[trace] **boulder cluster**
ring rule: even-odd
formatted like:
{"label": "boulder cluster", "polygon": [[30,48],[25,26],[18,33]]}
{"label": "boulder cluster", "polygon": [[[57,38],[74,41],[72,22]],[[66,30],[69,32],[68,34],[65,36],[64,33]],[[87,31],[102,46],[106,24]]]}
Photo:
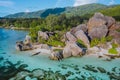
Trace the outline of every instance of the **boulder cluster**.
{"label": "boulder cluster", "polygon": [[24,41],[17,41],[16,44],[16,49],[20,51],[30,50],[34,47],[32,47],[31,38],[30,36],[26,35],[26,37]]}
{"label": "boulder cluster", "polygon": [[[93,16],[93,17],[90,18],[86,24],[81,24],[76,27],[74,27],[69,31],[64,34],[63,37],[62,41],[64,41],[66,46],[64,47],[62,51],[58,51],[52,52],[51,56],[50,57],[51,59],[60,60],[60,59],[69,57],[74,56],[81,56],[85,54],[87,49],[91,48],[90,47],[90,44],[91,40],[96,39],[100,39],[104,37],[110,36],[114,39],[111,40],[117,44],[120,44],[120,23],[115,21],[116,20],[112,17],[102,15],[104,14],[99,13],[95,13]],[[24,43],[23,41],[21,41],[16,43],[16,48],[21,51],[26,50],[32,49],[31,41],[29,36],[26,36]],[[55,35],[55,33],[53,32],[46,32],[38,31],[38,40],[40,39],[44,40],[48,40],[50,36]],[[85,47],[81,46],[81,43],[80,45],[79,41],[83,41],[81,42],[83,43]]]}
{"label": "boulder cluster", "polygon": [[[69,31],[64,34],[64,38],[63,40],[65,41],[66,45],[63,50],[63,54],[62,52],[63,58],[66,58],[72,56],[76,56],[83,55],[85,51],[84,47],[83,49],[80,45],[78,45],[77,41],[80,40],[85,44],[87,50],[87,48],[90,48],[90,41],[93,39],[102,39],[100,38],[110,36],[114,39],[111,41],[113,41],[118,44],[120,44],[120,23],[115,21],[115,19],[111,17],[107,16],[102,15],[104,14],[99,13],[95,13],[93,17],[89,19],[89,21],[85,24],[81,24],[76,27],[74,27]],[[56,56],[52,56],[54,57]],[[55,58],[51,58],[53,59]],[[57,53],[58,55],[58,52]]]}

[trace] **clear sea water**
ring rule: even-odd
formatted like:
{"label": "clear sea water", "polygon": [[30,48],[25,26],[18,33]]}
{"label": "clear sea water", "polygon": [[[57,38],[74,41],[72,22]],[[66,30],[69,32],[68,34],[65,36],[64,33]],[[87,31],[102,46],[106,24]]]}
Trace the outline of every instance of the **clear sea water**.
{"label": "clear sea water", "polygon": [[[47,55],[44,55],[40,54],[35,56],[31,56],[32,53],[28,51],[21,52],[17,51],[16,52],[15,45],[16,41],[23,40],[28,32],[26,31],[11,30],[7,29],[2,29],[1,27],[0,32],[0,57],[2,57],[6,60],[8,60],[12,62],[12,63],[16,63],[17,61],[21,61],[23,63],[28,64],[28,65],[27,69],[30,70],[37,69],[35,68],[40,68],[46,70],[48,70],[50,68],[54,71],[59,71],[57,70],[61,71],[62,74],[64,74],[68,71],[71,71],[75,73],[78,72],[72,67],[70,66],[75,65],[77,65],[79,69],[82,72],[78,75],[79,74],[75,74],[69,77],[70,78],[68,79],[73,78],[76,76],[85,75],[87,77],[92,75],[92,76],[96,77],[96,80],[108,80],[110,79],[108,75],[106,73],[102,73],[98,72],[97,73],[83,69],[84,66],[87,65],[91,65],[95,67],[98,67],[99,66],[103,68],[107,71],[112,72],[112,68],[117,67],[116,73],[118,74],[116,75],[120,75],[120,60],[119,58],[115,59],[114,59],[111,61],[105,61],[105,59],[103,58],[97,58],[93,56],[74,57],[70,58],[64,59],[61,61],[54,61],[49,59]],[[66,69],[61,68],[61,65],[63,65],[68,68]]]}

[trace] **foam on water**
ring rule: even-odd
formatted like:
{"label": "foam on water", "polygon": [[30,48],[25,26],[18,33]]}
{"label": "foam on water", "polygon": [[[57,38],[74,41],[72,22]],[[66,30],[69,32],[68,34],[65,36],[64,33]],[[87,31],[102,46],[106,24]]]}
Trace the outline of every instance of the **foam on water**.
{"label": "foam on water", "polygon": [[[48,70],[50,68],[54,71],[59,71],[57,70],[62,71],[60,72],[64,74],[68,71],[71,71],[75,73],[77,71],[73,69],[75,68],[70,67],[73,65],[77,65],[81,72],[81,76],[83,74],[87,76],[91,76],[89,75],[91,74],[97,77],[98,80],[103,79],[103,80],[107,80],[109,79],[107,75],[105,74],[91,72],[84,69],[83,70],[83,66],[88,65],[94,65],[92,66],[97,67],[99,66],[105,68],[105,70],[110,71],[114,67],[118,67],[120,70],[120,59],[115,59],[111,61],[103,61],[106,60],[102,58],[102,59],[97,58],[93,56],[76,57],[68,58],[63,60],[59,62],[60,61],[54,61],[49,59],[47,55],[40,54],[35,56],[31,56],[32,53],[29,51],[20,52],[15,50],[15,42],[19,40],[23,40],[25,36],[28,33],[25,31],[17,31],[2,29],[0,29],[0,57],[5,57],[3,58],[7,59],[12,62],[15,63],[18,61],[20,61],[26,64],[28,64],[28,65],[27,69],[32,70],[38,68],[45,69],[43,70]],[[62,70],[61,65],[63,65],[68,68],[67,69],[63,69]],[[71,77],[76,76],[80,76],[76,74]]]}

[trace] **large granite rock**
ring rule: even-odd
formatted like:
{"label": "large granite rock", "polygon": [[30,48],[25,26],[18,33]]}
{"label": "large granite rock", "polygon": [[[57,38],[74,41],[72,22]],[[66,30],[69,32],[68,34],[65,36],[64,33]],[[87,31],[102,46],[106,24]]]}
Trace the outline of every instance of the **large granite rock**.
{"label": "large granite rock", "polygon": [[38,39],[41,38],[47,40],[48,40],[49,37],[46,32],[38,31]]}
{"label": "large granite rock", "polygon": [[105,19],[107,23],[106,24],[109,29],[114,23],[115,25],[115,21],[116,22],[114,18],[106,16],[105,15]]}
{"label": "large granite rock", "polygon": [[77,41],[76,37],[69,32],[67,32],[64,36],[64,37],[66,41],[75,42]]}
{"label": "large granite rock", "polygon": [[83,49],[82,49],[75,43],[67,42],[67,43],[63,51],[63,56],[64,58],[72,56],[77,56],[82,54]]}
{"label": "large granite rock", "polygon": [[63,59],[63,55],[62,51],[53,51],[50,56],[50,59],[55,60],[62,60]]}
{"label": "large granite rock", "polygon": [[120,30],[120,22],[118,22],[114,24],[108,29],[112,31],[116,30]]}
{"label": "large granite rock", "polygon": [[112,30],[108,33],[110,34],[108,35],[113,37],[113,40],[114,42],[119,44],[120,46],[120,32],[119,32],[115,30],[113,32]]}
{"label": "large granite rock", "polygon": [[108,29],[106,25],[102,25],[98,27],[94,27],[89,33],[89,35],[91,39],[95,38],[99,38],[99,39],[106,36],[108,32]]}
{"label": "large granite rock", "polygon": [[24,47],[23,41],[17,41],[16,44],[15,48],[17,49],[15,50],[22,51],[23,51],[23,45]]}
{"label": "large granite rock", "polygon": [[72,28],[70,32],[74,34],[76,32],[80,30],[83,30],[86,34],[88,29],[88,28],[86,24],[81,24],[76,27]]}
{"label": "large granite rock", "polygon": [[95,13],[95,15],[91,18],[89,20],[87,24],[88,28],[88,32],[89,32],[96,27],[99,27],[105,25],[107,23],[105,19],[104,21],[104,15],[100,13]]}
{"label": "large granite rock", "polygon": [[90,45],[88,38],[85,33],[81,30],[78,31],[74,33],[76,34],[74,34],[77,38],[78,39],[83,41],[85,45],[86,45],[89,49]]}
{"label": "large granite rock", "polygon": [[109,27],[110,29],[114,24],[115,26],[115,19],[111,17],[105,16],[103,14],[99,13],[95,13],[95,15],[91,18],[89,19],[88,24],[87,22],[89,36],[93,39],[94,38],[98,38],[105,37],[108,32]]}

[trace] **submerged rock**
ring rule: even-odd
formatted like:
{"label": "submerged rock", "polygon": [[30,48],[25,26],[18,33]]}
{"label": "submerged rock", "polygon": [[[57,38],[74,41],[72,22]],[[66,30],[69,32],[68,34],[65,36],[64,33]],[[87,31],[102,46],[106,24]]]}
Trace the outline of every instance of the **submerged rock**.
{"label": "submerged rock", "polygon": [[84,65],[86,66],[82,68],[93,72],[99,72],[95,69],[96,68],[91,65]]}
{"label": "submerged rock", "polygon": [[106,73],[106,70],[105,69],[101,67],[97,67],[98,70],[102,73]]}

